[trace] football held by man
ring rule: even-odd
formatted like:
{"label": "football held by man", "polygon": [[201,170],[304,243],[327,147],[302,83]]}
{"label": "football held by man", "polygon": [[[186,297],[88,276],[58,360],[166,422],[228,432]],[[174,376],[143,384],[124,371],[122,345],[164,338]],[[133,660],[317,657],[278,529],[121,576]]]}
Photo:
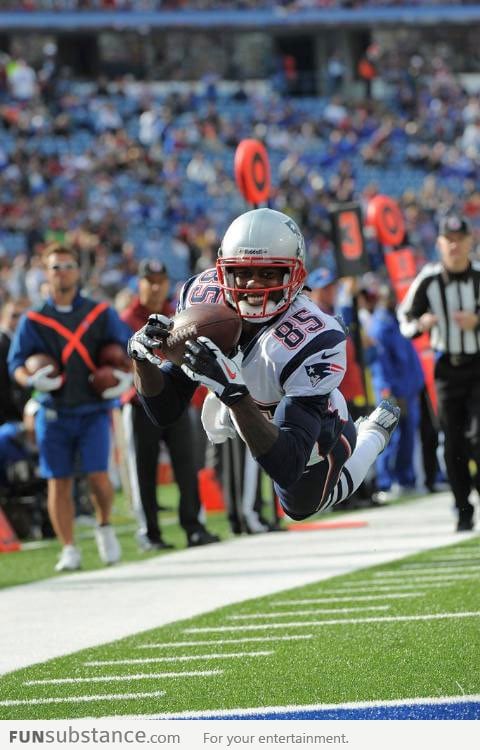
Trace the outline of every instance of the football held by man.
{"label": "football held by man", "polygon": [[346,363],[344,331],[339,322],[321,311],[302,291],[305,274],[305,245],[300,229],[289,216],[265,207],[242,214],[229,227],[222,242],[216,266],[189,280],[181,291],[179,309],[206,302],[231,305],[242,318],[242,333],[237,351],[226,357],[208,338],[200,337],[187,342],[182,368],[170,363],[159,363],[153,352],[168,335],[171,325],[168,319],[154,318],[129,341],[129,354],[135,362],[135,383],[145,409],[159,425],[174,421],[187,405],[193,391],[200,382],[211,391],[203,406],[203,425],[212,442],[221,442],[238,432],[256,460],[273,480],[279,500],[288,516],[300,520],[346,499],[360,483],[376,457],[384,448],[398,422],[399,410],[388,402],[383,402],[356,429],[338,387],[344,375]]}

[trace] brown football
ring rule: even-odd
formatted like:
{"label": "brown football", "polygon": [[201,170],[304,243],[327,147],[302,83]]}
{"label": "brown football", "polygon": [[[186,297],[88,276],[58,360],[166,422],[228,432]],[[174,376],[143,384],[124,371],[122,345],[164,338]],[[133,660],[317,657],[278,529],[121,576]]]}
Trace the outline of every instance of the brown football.
{"label": "brown football", "polygon": [[212,340],[221,350],[225,354],[230,354],[238,342],[242,328],[242,320],[232,308],[218,304],[195,304],[178,313],[174,318],[174,326],[162,349],[162,354],[170,361],[178,365],[182,364],[186,340],[204,336]]}
{"label": "brown football", "polygon": [[60,367],[58,361],[50,355],[45,353],[37,353],[28,357],[24,364],[25,367],[30,375],[32,375],[42,368],[48,365],[53,365],[53,369],[49,376],[54,377],[60,373]]}
{"label": "brown football", "polygon": [[107,365],[127,372],[131,371],[132,367],[131,361],[126,351],[120,344],[113,342],[103,345],[98,356],[98,365],[101,367]]}
{"label": "brown football", "polygon": [[102,396],[102,394],[106,389],[117,385],[119,381],[113,373],[113,368],[107,364],[99,368],[89,376],[89,384],[98,396]]}

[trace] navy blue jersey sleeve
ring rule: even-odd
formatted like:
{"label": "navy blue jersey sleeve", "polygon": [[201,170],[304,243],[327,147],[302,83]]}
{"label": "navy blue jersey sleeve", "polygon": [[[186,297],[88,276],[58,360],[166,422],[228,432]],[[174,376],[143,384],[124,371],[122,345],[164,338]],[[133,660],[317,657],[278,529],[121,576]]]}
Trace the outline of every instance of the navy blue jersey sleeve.
{"label": "navy blue jersey sleeve", "polygon": [[256,457],[257,461],[272,479],[282,488],[287,488],[299,479],[303,473],[315,446],[317,446],[319,454],[326,455],[332,450],[340,435],[343,424],[337,413],[328,411],[328,396],[313,396],[311,397],[283,397],[276,410],[273,421],[279,429],[279,435],[273,446],[266,454]]}
{"label": "navy blue jersey sleeve", "polygon": [[198,384],[189,379],[179,367],[169,362],[165,362],[161,367],[165,384],[162,393],[153,397],[146,397],[138,394],[144,408],[149,417],[153,423],[160,427],[165,427],[175,422],[181,415],[188,406],[195,390]]}

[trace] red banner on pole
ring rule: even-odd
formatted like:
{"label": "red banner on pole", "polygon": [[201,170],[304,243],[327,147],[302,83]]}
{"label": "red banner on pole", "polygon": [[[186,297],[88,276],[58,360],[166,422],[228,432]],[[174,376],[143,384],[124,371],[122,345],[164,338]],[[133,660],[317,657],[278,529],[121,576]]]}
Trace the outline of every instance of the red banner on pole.
{"label": "red banner on pole", "polygon": [[267,201],[270,195],[271,184],[270,167],[269,159],[267,151],[264,145],[259,141],[255,139],[244,139],[239,144],[236,150],[234,162],[234,167],[235,177],[238,188],[247,201],[255,206],[262,202]]}
{"label": "red banner on pole", "polygon": [[398,203],[393,199],[384,195],[377,195],[370,200],[368,204],[366,216],[366,224],[370,226],[374,227],[379,241],[383,246],[397,247],[403,242],[405,235],[405,224],[402,212]]}

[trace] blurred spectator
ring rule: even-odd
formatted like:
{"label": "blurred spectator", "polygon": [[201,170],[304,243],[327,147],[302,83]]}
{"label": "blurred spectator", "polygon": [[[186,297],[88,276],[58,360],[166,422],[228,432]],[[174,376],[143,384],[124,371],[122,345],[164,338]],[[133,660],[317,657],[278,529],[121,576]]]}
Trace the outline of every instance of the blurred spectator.
{"label": "blurred spectator", "polygon": [[21,316],[30,304],[26,298],[12,298],[4,301],[0,314],[0,425],[9,422],[20,422],[23,418],[24,407],[28,399],[28,393],[11,379],[8,369],[7,360],[11,342]]}
{"label": "blurred spectator", "polygon": [[417,353],[410,341],[401,334],[396,314],[396,297],[391,287],[383,287],[380,292],[378,305],[373,316],[370,334],[376,345],[376,357],[371,365],[372,376],[376,399],[386,398],[394,400],[401,409],[401,417],[397,428],[395,437],[377,459],[377,486],[380,492],[379,499],[386,500],[414,491],[416,486],[416,474],[414,464],[414,453],[416,436],[420,421],[420,395],[424,385],[424,375]]}
{"label": "blurred spectator", "polygon": [[367,48],[358,63],[357,71],[359,76],[365,83],[365,95],[367,98],[371,98],[373,81],[377,78],[378,74],[377,66],[377,62],[380,52],[378,45],[372,44],[367,47]]}
{"label": "blurred spectator", "polygon": [[20,102],[26,102],[32,99],[37,94],[37,78],[34,70],[24,59],[18,59],[7,64],[7,81],[12,95],[14,99]]}
{"label": "blurred spectator", "polygon": [[[167,549],[173,547],[163,540],[158,519],[157,482],[157,471],[161,443],[165,444],[169,452],[175,481],[179,490],[179,522],[186,534],[188,546],[199,546],[219,541],[218,537],[210,533],[202,523],[194,448],[193,426],[188,409],[175,423],[164,428],[159,428],[152,422],[132,389],[125,398],[123,413],[128,452],[128,465],[133,505],[138,525],[137,537],[140,548],[145,551]],[[150,315],[157,313],[171,317],[175,309],[169,299],[169,280],[166,268],[162,263],[154,260],[145,260],[140,263],[138,274],[138,295],[120,315],[134,333],[147,324]]]}
{"label": "blurred spectator", "polygon": [[326,83],[327,95],[331,96],[341,92],[344,80],[346,69],[345,64],[339,52],[334,51],[327,61],[326,71],[327,77]]}

